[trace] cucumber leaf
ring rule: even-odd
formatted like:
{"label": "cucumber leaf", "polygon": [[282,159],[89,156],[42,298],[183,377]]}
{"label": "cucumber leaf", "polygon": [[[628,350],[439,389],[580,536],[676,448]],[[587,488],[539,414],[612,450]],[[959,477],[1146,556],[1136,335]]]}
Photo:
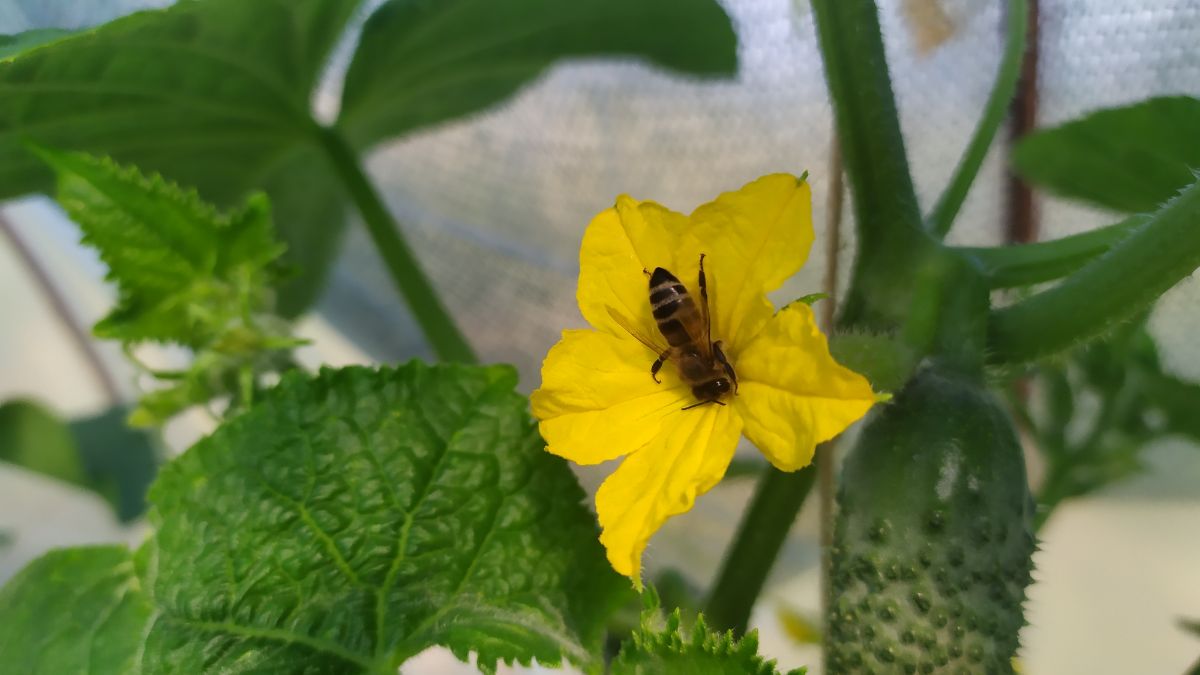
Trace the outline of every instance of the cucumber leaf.
{"label": "cucumber leaf", "polygon": [[527,402],[513,391],[516,375],[509,367],[430,367],[414,362],[396,369],[325,370],[314,379],[294,373],[258,404],[164,468],[150,495],[157,534],[147,545],[148,588],[161,611],[146,644],[146,672],[212,671],[247,672],[266,667],[317,672],[391,672],[408,658],[435,644],[445,645],[463,660],[473,651],[485,670],[502,661],[596,665],[606,619],[625,582],[611,570],[599,545],[594,519],[581,504],[584,494],[563,461],[548,454],[526,410]]}
{"label": "cucumber leaf", "polygon": [[153,610],[140,588],[130,553],[124,546],[91,546],[52,551],[31,563],[0,590],[0,652],[4,656],[4,668],[8,673],[72,673],[101,675],[136,672],[137,656]]}
{"label": "cucumber leaf", "polygon": [[1184,96],[1153,98],[1130,106],[1101,110],[1074,121],[1029,135],[1020,141],[1013,152],[1014,169],[1026,180],[1066,197],[1087,201],[1099,206],[1126,212],[1153,211],[1194,181],[1193,172],[1200,164],[1200,100]]}

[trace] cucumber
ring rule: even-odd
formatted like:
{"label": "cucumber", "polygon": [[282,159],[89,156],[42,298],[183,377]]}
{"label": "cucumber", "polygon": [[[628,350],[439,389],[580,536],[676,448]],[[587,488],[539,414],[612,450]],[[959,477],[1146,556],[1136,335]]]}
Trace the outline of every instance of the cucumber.
{"label": "cucumber", "polygon": [[1027,485],[1023,455],[1009,417],[982,385],[969,378],[928,368],[914,377],[891,405],[882,406],[866,424],[856,445],[845,461],[838,495],[839,506],[832,551],[831,594],[827,653],[829,673],[1011,673],[1020,628],[1024,625],[1022,606],[1031,575],[1031,558],[1035,545],[1031,526],[1034,507]]}

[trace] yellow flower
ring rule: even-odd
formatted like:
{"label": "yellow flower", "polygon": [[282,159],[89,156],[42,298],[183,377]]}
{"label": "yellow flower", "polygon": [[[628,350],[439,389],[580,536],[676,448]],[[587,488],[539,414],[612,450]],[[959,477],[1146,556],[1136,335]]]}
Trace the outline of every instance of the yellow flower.
{"label": "yellow flower", "polygon": [[[696,497],[714,486],[724,475],[742,433],[780,470],[793,471],[810,464],[817,443],[830,439],[863,416],[878,399],[865,378],[835,363],[806,303],[793,303],[777,313],[766,297],[804,264],[813,240],[810,188],[802,178],[779,174],[766,176],[702,206],[688,216],[623,195],[590,223],[583,237],[577,298],[582,314],[595,330],[567,330],[548,354],[542,369],[543,386],[530,397],[548,451],[583,465],[626,457],[598,490],[596,507],[610,564],[640,587],[640,559],[650,537],[667,519],[690,509]],[[663,267],[682,281],[697,304],[701,303],[698,281],[702,253],[708,288],[712,342],[719,340],[737,378],[737,390],[721,397],[722,404],[684,408],[699,402],[670,359],[662,366],[657,383],[649,371],[658,355],[627,328],[666,344],[651,312],[647,272]]]}

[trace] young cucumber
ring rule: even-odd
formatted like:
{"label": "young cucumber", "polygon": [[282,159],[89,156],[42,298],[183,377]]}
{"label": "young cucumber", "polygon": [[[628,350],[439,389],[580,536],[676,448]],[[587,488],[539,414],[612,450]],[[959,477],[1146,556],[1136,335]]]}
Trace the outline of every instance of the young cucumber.
{"label": "young cucumber", "polygon": [[1028,489],[1022,452],[1009,417],[982,386],[971,380],[929,369],[917,375],[890,405],[883,406],[866,425],[857,444],[845,461],[839,493],[839,511],[833,543],[828,650],[829,673],[1010,673],[1023,621],[1022,605],[1031,570],[1033,505]]}

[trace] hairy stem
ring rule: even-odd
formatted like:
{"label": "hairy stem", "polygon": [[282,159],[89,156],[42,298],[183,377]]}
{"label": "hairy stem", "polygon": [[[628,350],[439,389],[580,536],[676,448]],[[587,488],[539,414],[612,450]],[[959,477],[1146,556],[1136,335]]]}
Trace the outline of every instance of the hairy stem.
{"label": "hairy stem", "polygon": [[1200,267],[1200,182],[1195,182],[1100,258],[1096,259],[1059,285],[1011,306],[992,312],[989,329],[989,357],[994,363],[1014,363],[1031,360],[1063,350],[1075,343],[1098,335],[1111,326],[1138,313],[1176,283]]}
{"label": "hairy stem", "polygon": [[991,289],[1010,288],[1051,281],[1068,275],[1108,250],[1147,222],[1147,216],[1132,216],[1117,223],[1087,232],[1044,242],[997,247],[971,248],[967,247],[955,249],[976,262],[982,270]]}
{"label": "hairy stem", "polygon": [[446,361],[473,363],[478,360],[469,344],[451,318],[402,235],[398,224],[384,205],[378,193],[367,177],[358,157],[337,130],[323,127],[319,132],[321,142],[337,174],[341,178],[364,220],[370,235],[394,282],[438,357]]}
{"label": "hairy stem", "polygon": [[745,632],[751,611],[800,508],[814,485],[818,469],[811,465],[799,471],[787,474],[769,466],[760,479],[749,507],[743,516],[733,542],[729,548],[703,612],[712,626],[719,631],[732,630],[739,634]]}
{"label": "hairy stem", "polygon": [[890,330],[902,323],[911,290],[911,263],[933,242],[924,232],[907,160],[884,52],[876,6],[872,0],[813,0],[814,15],[846,173],[852,190],[858,233],[858,249],[850,286],[841,313],[841,325]]}
{"label": "hairy stem", "polygon": [[996,80],[976,129],[947,186],[927,219],[927,227],[940,238],[948,233],[980,169],[995,136],[1003,121],[1018,84],[1027,41],[1029,7],[1028,0],[1009,0],[1007,21],[1005,50]]}

